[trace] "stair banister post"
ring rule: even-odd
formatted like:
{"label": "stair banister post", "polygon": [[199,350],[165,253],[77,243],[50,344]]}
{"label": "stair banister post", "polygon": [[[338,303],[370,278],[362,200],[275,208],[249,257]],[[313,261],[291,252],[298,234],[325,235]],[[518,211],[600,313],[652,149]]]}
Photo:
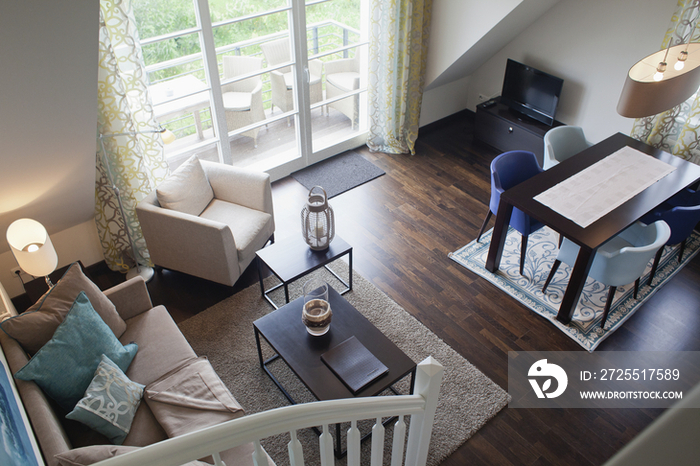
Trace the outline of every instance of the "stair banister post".
{"label": "stair banister post", "polygon": [[415,414],[411,417],[406,455],[406,466],[422,466],[426,465],[429,446],[441,382],[444,371],[444,367],[431,356],[430,356],[417,365],[414,394],[422,396],[425,400],[425,407],[422,413]]}

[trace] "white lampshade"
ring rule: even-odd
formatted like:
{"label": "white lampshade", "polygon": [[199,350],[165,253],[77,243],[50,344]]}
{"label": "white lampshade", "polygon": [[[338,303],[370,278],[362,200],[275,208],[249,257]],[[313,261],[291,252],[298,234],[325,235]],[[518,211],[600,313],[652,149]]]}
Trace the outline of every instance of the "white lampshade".
{"label": "white lampshade", "polygon": [[[668,110],[680,104],[692,96],[700,86],[700,43],[690,43],[671,47],[667,50],[661,50],[642,59],[630,69],[623,88],[617,108],[618,113],[623,116],[633,118],[639,118],[654,115]],[[677,59],[686,48],[688,53],[684,66],[680,69],[676,69],[675,64]],[[654,76],[658,73],[657,68],[666,59],[669,64],[665,68],[661,80],[655,80]]]}
{"label": "white lampshade", "polygon": [[31,219],[24,218],[17,220],[11,224],[7,231],[6,236],[12,252],[19,266],[28,274],[34,276],[47,276],[56,269],[58,261],[57,255],[49,236],[46,230],[41,223]]}

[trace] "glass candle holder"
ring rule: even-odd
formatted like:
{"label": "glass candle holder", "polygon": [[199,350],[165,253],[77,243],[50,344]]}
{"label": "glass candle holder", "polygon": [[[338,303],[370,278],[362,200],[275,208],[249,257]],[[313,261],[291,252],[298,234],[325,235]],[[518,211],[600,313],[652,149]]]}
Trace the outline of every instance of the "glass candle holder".
{"label": "glass candle holder", "polygon": [[302,320],[309,334],[315,336],[320,336],[327,333],[330,326],[332,315],[331,308],[328,299],[328,284],[321,280],[313,279],[306,282],[303,286],[304,305],[302,311]]}

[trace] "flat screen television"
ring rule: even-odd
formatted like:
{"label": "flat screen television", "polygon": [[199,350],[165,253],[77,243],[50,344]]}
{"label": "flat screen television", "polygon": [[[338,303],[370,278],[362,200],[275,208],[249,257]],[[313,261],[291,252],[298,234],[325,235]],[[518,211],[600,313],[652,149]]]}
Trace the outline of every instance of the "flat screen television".
{"label": "flat screen television", "polygon": [[513,110],[528,116],[549,126],[553,125],[563,83],[563,79],[554,76],[508,58],[500,101]]}

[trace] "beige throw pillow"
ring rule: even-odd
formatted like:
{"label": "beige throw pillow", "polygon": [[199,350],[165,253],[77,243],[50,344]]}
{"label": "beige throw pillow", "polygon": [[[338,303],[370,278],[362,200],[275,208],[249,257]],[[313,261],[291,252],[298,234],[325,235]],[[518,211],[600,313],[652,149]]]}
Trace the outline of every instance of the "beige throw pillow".
{"label": "beige throw pillow", "polygon": [[193,155],[158,186],[156,192],[158,201],[162,207],[197,216],[204,210],[214,197],[213,191],[199,160],[196,155]]}
{"label": "beige throw pillow", "polygon": [[51,339],[55,331],[69,312],[80,292],[84,291],[93,307],[118,339],[126,331],[126,324],[116,310],[114,305],[95,284],[86,277],[78,263],[73,263],[68,269],[62,278],[41,298],[25,312],[0,323],[0,328],[11,337],[18,341],[23,348],[31,355],[35,353]]}

